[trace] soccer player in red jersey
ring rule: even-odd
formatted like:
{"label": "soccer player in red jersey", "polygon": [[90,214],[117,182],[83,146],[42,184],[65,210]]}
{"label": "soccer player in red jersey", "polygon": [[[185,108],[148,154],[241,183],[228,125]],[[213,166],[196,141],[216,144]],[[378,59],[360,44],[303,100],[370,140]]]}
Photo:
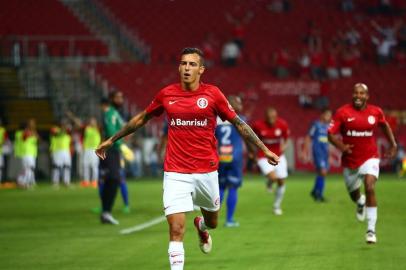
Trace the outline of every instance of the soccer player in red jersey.
{"label": "soccer player in red jersey", "polygon": [[[379,175],[379,157],[374,130],[379,125],[390,143],[390,147],[385,155],[390,158],[395,157],[397,146],[394,136],[384,116],[382,109],[374,105],[366,104],[369,98],[368,87],[364,84],[358,83],[353,87],[352,104],[347,104],[339,108],[335,114],[328,130],[328,139],[333,145],[342,151],[342,164],[344,168],[343,172],[347,189],[351,198],[357,205],[357,211],[356,215],[359,221],[364,221],[366,216],[368,225],[367,229],[366,238],[366,243],[377,243],[375,228],[377,218],[377,202],[375,194],[375,184]],[[360,189],[362,182],[364,182],[366,196],[361,194]],[[334,135],[338,133],[342,136],[342,141]]]}
{"label": "soccer player in red jersey", "polygon": [[266,111],[265,118],[264,120],[260,120],[254,123],[253,129],[259,137],[271,151],[280,156],[279,164],[276,166],[271,166],[262,152],[257,152],[257,164],[263,175],[267,177],[267,186],[269,191],[272,191],[272,185],[275,181],[277,185],[275,197],[273,208],[274,215],[282,215],[281,205],[285,191],[285,180],[288,176],[287,163],[285,156],[283,154],[287,146],[287,142],[290,132],[288,125],[285,120],[279,117],[275,108],[269,107]]}
{"label": "soccer player in red jersey", "polygon": [[149,106],[130,120],[125,127],[101,144],[96,151],[97,155],[102,159],[106,158],[107,149],[117,140],[134,132],[144,125],[154,116],[158,116],[166,112],[168,127],[168,139],[164,167],[164,188],[163,201],[165,214],[169,225],[170,240],[168,252],[171,270],[183,269],[184,259],[183,238],[185,231],[186,212],[193,211],[194,205],[199,206],[203,216],[196,217],[194,221],[200,240],[200,248],[205,253],[211,252],[212,242],[208,230],[217,227],[220,204],[218,180],[218,157],[216,147],[217,143],[215,137],[216,117],[230,121],[237,129],[243,138],[257,147],[262,151],[270,164],[277,165],[279,157],[268,149],[245,122],[240,119],[219,89],[212,85],[201,83],[200,78],[205,70],[203,54],[198,48],[186,48],[182,51],[179,67],[180,83],[170,85],[160,90]]}

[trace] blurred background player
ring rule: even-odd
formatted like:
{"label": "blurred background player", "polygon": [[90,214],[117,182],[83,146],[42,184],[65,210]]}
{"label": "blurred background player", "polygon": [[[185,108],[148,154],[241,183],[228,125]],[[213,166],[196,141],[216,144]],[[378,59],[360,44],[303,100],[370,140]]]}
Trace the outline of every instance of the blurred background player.
{"label": "blurred background player", "polygon": [[62,120],[60,127],[54,127],[51,129],[50,144],[50,150],[52,157],[52,180],[54,187],[58,188],[61,176],[63,181],[64,185],[68,187],[71,181],[71,163],[72,165],[71,148],[72,139],[69,132],[70,128],[66,120]]}
{"label": "blurred background player", "polygon": [[[226,189],[228,192],[226,204],[227,208],[225,227],[238,227],[239,223],[233,219],[238,199],[238,188],[242,185],[243,169],[243,140],[235,127],[228,121],[222,121],[219,117],[218,119],[215,134],[218,143],[219,161],[219,167],[218,171],[219,175],[220,199],[221,203],[224,201]],[[236,96],[231,96],[227,99],[238,115],[243,119],[243,118],[240,114],[242,111],[242,102],[240,97]]]}
{"label": "blurred background player", "polygon": [[[118,187],[122,179],[122,175],[121,160],[122,160],[120,148],[122,144],[122,139],[114,141],[114,145],[110,148],[106,159],[100,161],[100,186],[99,191],[101,195],[102,211],[100,219],[103,224],[109,224],[118,225],[119,223],[111,214],[117,192]],[[102,101],[103,119],[103,133],[105,139],[109,138],[119,131],[124,125],[124,121],[119,111],[124,102],[123,95],[120,91],[113,91],[109,96],[109,104],[106,103],[106,100]]]}
{"label": "blurred background player", "polygon": [[4,161],[3,150],[3,146],[7,138],[7,135],[6,130],[3,125],[2,120],[0,117],[0,184],[1,184],[3,179]]}
{"label": "blurred background player", "polygon": [[23,137],[24,129],[26,124],[21,122],[19,128],[15,131],[14,136],[13,149],[14,157],[16,160],[18,171],[20,173],[18,173],[16,181],[18,186],[22,183],[23,173],[23,167],[22,163],[23,151]]}
{"label": "blurred background player", "polygon": [[325,185],[325,178],[327,175],[329,167],[329,153],[328,130],[331,119],[332,113],[330,109],[325,109],[321,114],[319,120],[314,121],[312,125],[306,138],[306,149],[309,149],[311,144],[313,162],[316,169],[317,173],[314,186],[311,192],[311,196],[317,201],[324,202],[325,200],[323,193]]}
{"label": "blurred background player", "polygon": [[38,153],[38,134],[36,128],[36,123],[35,119],[29,119],[24,130],[22,134],[21,150],[22,158],[22,166],[23,170],[21,175],[19,178],[20,182],[19,185],[24,188],[30,188],[36,184],[35,177],[36,160]]}
{"label": "blurred background player", "polygon": [[[384,116],[382,109],[376,106],[367,104],[369,97],[368,88],[365,84],[357,83],[353,89],[352,104],[347,104],[339,108],[335,114],[328,132],[328,138],[330,142],[342,152],[342,164],[344,168],[343,172],[347,188],[351,198],[357,205],[357,210],[356,215],[359,221],[364,221],[366,213],[367,224],[366,243],[376,243],[377,241],[375,228],[377,219],[377,202],[375,194],[375,184],[379,175],[379,163],[380,161],[374,131],[377,126],[381,127],[383,132],[391,144],[386,154],[387,157],[393,158],[396,154],[397,145],[391,129]],[[364,183],[366,196],[361,194],[360,189],[363,180]],[[341,134],[342,140],[338,139],[334,134]]]}
{"label": "blurred background player", "polygon": [[81,182],[81,186],[86,187],[91,186],[96,188],[99,177],[99,159],[94,151],[101,142],[101,135],[98,127],[96,117],[91,117],[83,131],[83,149],[84,149],[82,162],[83,164],[83,181]]}
{"label": "blurred background player", "polygon": [[268,191],[272,192],[272,185],[275,181],[277,185],[275,193],[275,198],[273,208],[274,215],[282,215],[283,212],[281,206],[285,191],[285,180],[288,175],[287,161],[284,152],[287,147],[288,139],[290,132],[288,125],[285,120],[279,117],[276,109],[270,106],[266,111],[264,120],[258,120],[253,125],[253,130],[270,150],[280,157],[279,164],[275,166],[270,165],[267,160],[267,159],[260,150],[257,154],[257,164],[261,172],[267,179],[267,185]]}

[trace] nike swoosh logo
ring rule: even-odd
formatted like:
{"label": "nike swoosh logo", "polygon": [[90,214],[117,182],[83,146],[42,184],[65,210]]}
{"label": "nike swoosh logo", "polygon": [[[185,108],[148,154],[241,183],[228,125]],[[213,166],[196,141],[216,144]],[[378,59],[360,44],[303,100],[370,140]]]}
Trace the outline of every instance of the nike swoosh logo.
{"label": "nike swoosh logo", "polygon": [[354,118],[348,118],[347,121],[350,122],[354,121],[356,119]]}
{"label": "nike swoosh logo", "polygon": [[179,100],[174,100],[176,101],[169,101],[169,105],[171,105],[177,102]]}

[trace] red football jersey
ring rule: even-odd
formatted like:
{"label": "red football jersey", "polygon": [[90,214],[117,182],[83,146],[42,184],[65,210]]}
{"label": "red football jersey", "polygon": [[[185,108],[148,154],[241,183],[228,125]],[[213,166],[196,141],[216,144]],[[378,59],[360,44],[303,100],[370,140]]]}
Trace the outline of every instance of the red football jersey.
{"label": "red football jersey", "polygon": [[[270,150],[279,156],[282,154],[282,148],[281,150],[282,141],[287,140],[290,134],[290,130],[286,121],[278,117],[276,121],[272,126],[267,121],[263,120],[256,121],[252,126],[254,131],[267,147]],[[266,157],[262,151],[258,151],[257,156],[259,158]]]}
{"label": "red football jersey", "polygon": [[379,156],[374,131],[378,124],[382,124],[386,122],[383,112],[379,107],[373,105],[369,105],[363,110],[356,110],[351,103],[339,108],[335,114],[329,128],[328,132],[331,134],[335,134],[340,133],[342,136],[343,143],[353,145],[352,152],[351,154],[342,154],[342,166],[354,169],[359,167],[367,160],[371,158],[378,158]]}
{"label": "red football jersey", "polygon": [[220,90],[216,87],[212,85],[202,83],[196,91],[186,91],[182,89],[180,84],[172,84],[162,89],[156,96],[150,105],[146,108],[146,112],[155,116],[159,116],[165,111],[167,116],[168,126],[168,141],[166,151],[164,166],[164,170],[168,172],[191,173],[202,173],[214,171],[218,169],[218,156],[216,147],[217,143],[215,136],[216,120],[217,116],[224,120],[231,120],[236,117],[236,113]]}

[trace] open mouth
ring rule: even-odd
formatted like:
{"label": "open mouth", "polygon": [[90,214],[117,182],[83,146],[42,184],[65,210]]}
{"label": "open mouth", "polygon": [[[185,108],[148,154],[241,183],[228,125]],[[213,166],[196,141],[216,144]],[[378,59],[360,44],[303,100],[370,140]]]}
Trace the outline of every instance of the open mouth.
{"label": "open mouth", "polygon": [[354,103],[357,105],[362,105],[362,103],[363,103],[361,99],[354,99]]}

